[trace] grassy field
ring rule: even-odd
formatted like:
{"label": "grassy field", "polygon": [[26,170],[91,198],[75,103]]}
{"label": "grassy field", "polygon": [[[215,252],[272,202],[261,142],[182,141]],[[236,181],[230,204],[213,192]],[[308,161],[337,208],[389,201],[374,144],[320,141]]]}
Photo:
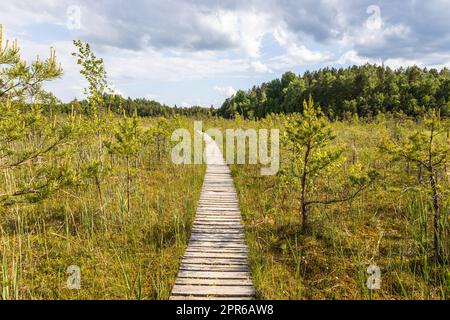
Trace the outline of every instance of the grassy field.
{"label": "grassy field", "polygon": [[[341,175],[347,175],[352,162],[358,162],[376,169],[379,175],[378,180],[354,200],[329,206],[315,206],[312,212],[313,219],[311,232],[305,235],[300,232],[299,190],[294,184],[281,187],[276,177],[260,177],[258,167],[249,165],[233,165],[232,169],[247,230],[247,238],[250,248],[250,261],[258,297],[262,299],[450,299],[450,269],[448,261],[438,262],[433,257],[431,209],[429,193],[417,185],[418,170],[410,167],[401,162],[393,162],[377,149],[382,139],[397,126],[396,120],[363,122],[359,121],[334,122],[331,127],[337,138],[333,144],[345,147],[344,162],[331,176],[313,181],[322,190],[327,190],[327,183],[339,181]],[[448,225],[450,205],[448,195],[450,184],[448,174],[442,172],[439,179],[443,182],[444,203],[445,247],[450,248]],[[381,290],[369,290],[365,284],[369,276],[366,271],[369,265],[379,266],[381,270]],[[243,127],[261,127],[265,124],[240,121]],[[405,126],[407,130],[415,130],[419,124],[406,121]],[[272,126],[283,128],[283,122],[275,122]],[[333,194],[333,189],[327,191]]]}
{"label": "grassy field", "polygon": [[[299,211],[299,187],[291,180],[281,184],[279,176],[260,176],[259,165],[231,165],[246,229],[253,279],[259,299],[450,299],[450,269],[447,261],[438,262],[433,256],[431,203],[429,193],[416,183],[422,174],[416,166],[390,159],[377,147],[383,139],[399,129],[400,121],[404,130],[413,131],[423,125],[409,120],[383,119],[364,121],[355,119],[330,123],[336,138],[332,145],[344,148],[343,160],[328,175],[315,179],[316,192],[332,196],[338,192],[334,189],[349,175],[353,165],[376,169],[379,178],[353,200],[329,206],[314,206],[311,211],[311,232],[301,233],[301,217]],[[15,204],[1,208],[0,223],[0,279],[2,299],[168,299],[188,239],[206,167],[201,165],[174,165],[170,159],[172,129],[183,127],[192,131],[194,118],[161,119],[139,119],[142,133],[137,154],[129,159],[105,151],[103,156],[104,170],[98,185],[92,176],[86,176],[75,186],[63,189],[47,199],[33,204]],[[71,151],[65,157],[72,167],[81,169],[83,164],[97,157],[98,140],[95,135],[81,132],[74,139]],[[258,121],[211,118],[205,121],[204,128],[279,128],[283,138],[286,122],[282,116]],[[440,172],[443,198],[444,247],[449,249],[449,179],[445,172]],[[381,290],[369,290],[366,285],[368,277],[366,270],[370,264],[381,267]],[[66,271],[71,264],[81,267],[81,290],[68,290],[66,283],[68,275]],[[4,193],[24,175],[24,171],[3,171],[0,184]],[[104,129],[102,140],[111,140],[118,125],[123,119],[113,116]],[[286,164],[289,152],[282,137],[281,163]]]}
{"label": "grassy field", "polygon": [[[0,299],[167,299],[169,295],[177,273],[180,259],[186,246],[204,175],[204,166],[176,166],[169,160],[170,148],[169,143],[157,153],[155,141],[145,136],[141,144],[141,149],[131,169],[131,197],[129,211],[127,196],[127,168],[123,159],[105,153],[105,173],[101,183],[101,199],[94,179],[87,179],[77,186],[57,193],[49,199],[30,205],[12,205],[0,211]],[[95,157],[95,137],[81,136],[76,140],[76,152],[69,156],[72,167],[79,167],[81,162],[87,162],[86,158]],[[68,276],[66,270],[71,264],[81,268],[81,290],[68,290],[66,283]],[[4,170],[0,183],[5,189],[14,177]],[[159,127],[156,119],[143,120],[142,128]],[[109,126],[105,139],[109,139],[117,118]]]}

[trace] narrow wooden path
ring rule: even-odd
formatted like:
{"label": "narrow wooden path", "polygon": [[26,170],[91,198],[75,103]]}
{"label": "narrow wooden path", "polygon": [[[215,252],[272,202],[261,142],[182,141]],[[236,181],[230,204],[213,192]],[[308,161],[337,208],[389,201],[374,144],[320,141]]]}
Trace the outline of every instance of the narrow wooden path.
{"label": "narrow wooden path", "polygon": [[182,259],[180,269],[170,299],[174,300],[191,299],[253,299],[255,292],[249,269],[247,255],[248,251],[245,241],[243,226],[241,224],[241,215],[236,192],[229,168],[224,161],[221,151],[213,139],[204,134],[206,145],[206,154],[207,168],[202,191],[188,247]]}

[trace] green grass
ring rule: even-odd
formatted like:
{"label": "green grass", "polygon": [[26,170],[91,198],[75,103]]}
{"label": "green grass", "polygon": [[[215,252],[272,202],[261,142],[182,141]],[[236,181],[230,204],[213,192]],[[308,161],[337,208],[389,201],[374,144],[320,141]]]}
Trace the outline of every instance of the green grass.
{"label": "green grass", "polygon": [[[253,279],[259,299],[450,299],[450,269],[446,263],[439,263],[433,259],[431,220],[429,194],[418,188],[399,188],[400,182],[417,180],[417,173],[413,167],[409,173],[401,163],[389,163],[385,157],[377,152],[376,145],[390,130],[392,123],[336,122],[331,125],[337,137],[335,143],[346,148],[346,158],[340,174],[345,175],[350,161],[359,161],[377,170],[381,176],[374,185],[353,201],[327,207],[313,207],[311,214],[312,231],[305,235],[300,233],[299,199],[298,188],[294,185],[280,187],[276,176],[260,176],[259,166],[251,165],[231,165],[245,223]],[[103,208],[94,182],[91,178],[76,187],[65,189],[48,199],[33,205],[17,205],[0,210],[0,289],[2,299],[168,299],[189,236],[206,166],[174,166],[170,160],[170,144],[166,143],[160,159],[153,143],[146,142],[132,166],[132,192],[130,212],[127,205],[125,161],[119,157],[105,154],[106,173],[101,182]],[[282,127],[280,122],[212,119],[207,120],[204,127],[231,128],[259,128]],[[70,158],[75,168],[88,159],[95,158],[96,147],[95,138],[79,139],[77,150]],[[380,266],[382,274],[382,290],[371,291],[366,286],[368,265]],[[71,264],[81,267],[81,290],[66,289],[67,269]],[[5,172],[0,178],[0,188],[9,188],[25,174],[22,170],[16,177],[13,172]],[[450,200],[445,199],[443,223],[446,227],[446,248],[450,247],[449,220]],[[177,125],[192,129],[193,119],[179,119]],[[443,187],[443,194],[449,194],[444,173],[439,177]],[[142,125],[146,128],[155,124],[155,119],[146,119]],[[330,182],[318,180],[318,188]]]}
{"label": "green grass", "polygon": [[[142,149],[137,166],[133,168],[131,211],[127,210],[126,182],[124,162],[114,158],[114,166],[109,164],[113,159],[105,158],[109,170],[101,184],[105,209],[100,209],[99,197],[95,185],[91,180],[79,187],[62,190],[49,199],[32,205],[19,205],[3,209],[0,216],[0,299],[168,299],[179,267],[179,262],[187,243],[204,175],[204,166],[175,166],[170,161],[168,147],[163,159],[157,161],[151,148]],[[68,290],[66,283],[68,275],[66,271],[71,264],[81,267],[81,290]],[[83,148],[89,152],[89,142]],[[80,161],[75,155],[72,161]]]}
{"label": "green grass", "polygon": [[[449,263],[438,263],[433,257],[431,208],[429,194],[416,188],[399,189],[394,187],[401,179],[415,179],[414,173],[407,177],[402,163],[388,165],[386,159],[376,153],[376,144],[386,132],[385,127],[376,123],[348,123],[338,122],[333,124],[333,130],[337,136],[336,143],[340,145],[356,146],[345,153],[349,162],[355,149],[358,160],[376,167],[381,176],[375,185],[351,202],[327,207],[316,206],[312,211],[313,223],[312,233],[306,235],[300,234],[299,193],[295,187],[279,188],[276,177],[261,177],[257,166],[243,165],[233,165],[232,169],[246,226],[247,238],[250,250],[250,261],[258,298],[263,299],[449,299]],[[369,290],[365,284],[369,275],[365,270],[372,264],[381,267],[382,286],[380,290]],[[448,213],[443,219],[446,229],[445,246],[449,247]],[[444,204],[444,212],[450,212],[447,200]],[[255,124],[250,122],[244,125],[251,126]],[[443,184],[447,191],[450,185]],[[445,182],[445,175],[439,178]],[[327,183],[320,180],[316,183]]]}

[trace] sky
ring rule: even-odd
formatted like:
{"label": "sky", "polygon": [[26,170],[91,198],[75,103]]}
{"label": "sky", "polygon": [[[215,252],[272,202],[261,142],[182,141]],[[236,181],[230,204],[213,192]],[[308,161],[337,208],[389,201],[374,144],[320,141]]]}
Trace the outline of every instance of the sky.
{"label": "sky", "polygon": [[50,47],[54,47],[64,70],[64,76],[46,86],[64,102],[83,97],[83,89],[86,84],[71,53],[75,50],[72,41],[78,39],[89,42],[96,55],[104,59],[109,81],[114,91],[126,97],[153,99],[169,105],[187,106],[196,105],[219,107],[225,99],[240,89],[245,90],[278,77],[287,71],[301,73],[326,67],[343,67],[368,63],[384,64],[394,68],[414,65],[437,68],[450,67],[450,0],[262,0],[256,1],[218,0],[97,0],[1,0],[0,19],[6,38],[18,40],[24,58],[30,61],[38,55],[43,58],[49,55]]}

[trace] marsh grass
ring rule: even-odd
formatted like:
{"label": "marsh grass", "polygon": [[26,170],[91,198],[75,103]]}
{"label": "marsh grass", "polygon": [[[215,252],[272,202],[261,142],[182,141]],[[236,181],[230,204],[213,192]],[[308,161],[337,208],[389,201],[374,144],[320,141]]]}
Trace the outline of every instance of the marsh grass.
{"label": "marsh grass", "polygon": [[[417,180],[417,172],[412,169],[408,172],[402,164],[389,163],[383,155],[377,152],[377,143],[388,133],[391,124],[372,122],[333,122],[332,127],[337,137],[335,143],[348,147],[343,172],[350,161],[360,161],[377,169],[381,178],[358,198],[352,201],[329,207],[314,207],[313,212],[313,227],[311,233],[306,235],[300,233],[299,194],[295,187],[278,188],[275,177],[260,177],[258,166],[246,165],[233,165],[232,170],[243,214],[250,251],[250,262],[258,297],[264,299],[449,299],[449,262],[438,262],[433,258],[432,228],[430,198],[426,191],[416,188],[401,189],[394,187],[400,182]],[[378,265],[381,270],[381,290],[369,290],[366,283],[369,276],[366,269],[370,265]],[[446,229],[445,247],[450,248],[448,222],[449,203],[444,197],[444,209],[447,213],[442,222]],[[449,186],[444,185],[443,195],[447,195]],[[318,183],[329,183],[319,179]],[[439,178],[445,182],[445,175]],[[249,122],[249,128],[255,122]]]}
{"label": "marsh grass", "polygon": [[[433,258],[432,229],[429,196],[424,188],[399,188],[404,181],[413,183],[421,176],[417,168],[389,162],[376,148],[377,143],[395,128],[395,122],[344,121],[331,123],[336,137],[335,143],[345,148],[345,160],[338,174],[330,180],[317,180],[318,186],[331,197],[335,195],[333,183],[339,183],[347,173],[352,162],[360,162],[377,170],[380,179],[358,198],[333,206],[311,208],[311,233],[300,233],[299,195],[297,186],[292,183],[280,187],[276,176],[261,176],[258,165],[231,165],[245,224],[251,270],[258,298],[263,299],[450,299],[450,270],[448,261],[441,263]],[[158,144],[158,150],[147,136],[136,158],[128,168],[123,159],[114,155],[105,155],[106,172],[101,182],[101,198],[92,177],[75,187],[62,190],[52,197],[36,204],[11,206],[0,212],[0,284],[1,299],[168,299],[176,276],[180,259],[186,247],[204,176],[205,165],[174,166],[169,159],[170,143]],[[277,119],[254,121],[240,119],[230,120],[212,118],[205,121],[205,128],[279,128],[282,137],[283,126]],[[79,168],[81,163],[95,160],[96,140],[80,137],[71,159],[73,167]],[[450,248],[449,226],[450,212],[449,185],[443,184],[443,211],[442,224],[446,229],[444,248]],[[379,265],[382,275],[381,290],[369,290],[366,285],[368,265]],[[81,267],[81,290],[67,290],[67,268],[70,264]],[[17,176],[5,170],[0,182],[0,188],[12,189],[24,172]],[[192,129],[193,119],[173,119],[174,126]],[[169,121],[146,119],[142,124],[143,128],[150,128],[160,122],[169,127]],[[131,170],[131,207],[127,202],[127,168]],[[444,172],[439,181],[446,181]],[[167,126],[164,132],[171,133]]]}
{"label": "marsh grass", "polygon": [[[0,285],[1,299],[168,299],[179,267],[179,262],[187,243],[204,175],[204,166],[177,166],[172,164],[169,157],[169,147],[163,152],[164,158],[157,160],[152,148],[143,149],[133,169],[131,211],[127,211],[126,178],[126,167],[121,159],[108,159],[108,171],[101,184],[104,202],[102,211],[95,183],[90,180],[78,187],[63,190],[51,198],[36,204],[8,207],[0,213]],[[81,290],[68,290],[66,283],[68,276],[66,270],[71,264],[81,267]],[[92,157],[90,141],[84,141],[84,147],[80,143],[79,156],[73,158],[75,162]],[[149,126],[154,122],[150,118],[143,124]]]}

